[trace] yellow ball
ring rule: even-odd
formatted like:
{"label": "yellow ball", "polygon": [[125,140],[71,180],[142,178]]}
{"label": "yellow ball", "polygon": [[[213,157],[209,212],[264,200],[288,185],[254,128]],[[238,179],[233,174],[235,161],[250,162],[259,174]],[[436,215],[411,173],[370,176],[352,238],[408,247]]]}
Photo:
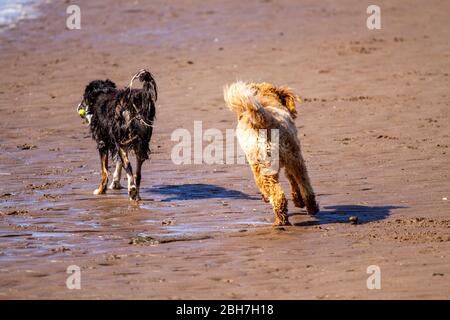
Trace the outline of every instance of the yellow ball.
{"label": "yellow ball", "polygon": [[80,109],[78,112],[81,117],[84,118],[86,116],[86,112],[85,109]]}

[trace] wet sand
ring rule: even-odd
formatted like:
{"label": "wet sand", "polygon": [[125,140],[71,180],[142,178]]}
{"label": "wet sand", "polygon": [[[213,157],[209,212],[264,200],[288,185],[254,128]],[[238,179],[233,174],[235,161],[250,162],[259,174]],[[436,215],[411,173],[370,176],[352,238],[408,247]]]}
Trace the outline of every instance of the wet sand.
{"label": "wet sand", "polygon": [[[232,1],[223,2],[181,1],[169,5],[164,2],[81,1],[82,30],[65,30],[66,4],[57,3],[43,6],[44,17],[19,23],[18,28],[0,34],[0,298],[73,299],[79,298],[212,299],[362,299],[450,299],[450,201],[449,120],[450,38],[449,3],[434,1],[380,1],[383,29],[372,32],[365,27],[367,5],[355,0],[335,2],[295,1]],[[322,210],[315,218],[289,204],[292,226],[275,230],[270,206],[261,201],[248,165],[174,165],[171,160],[171,133],[177,128],[193,129],[194,121],[203,121],[203,128],[234,129],[234,115],[223,106],[222,85],[238,79],[289,85],[303,97],[297,122],[305,158]],[[144,165],[142,203],[138,206],[128,202],[125,189],[97,197],[92,195],[99,179],[99,163],[94,144],[75,109],[89,80],[107,77],[124,87],[133,73],[144,66],[155,74],[160,90],[156,125],[152,141],[153,158]],[[78,265],[82,271],[81,290],[66,289],[67,266]],[[381,290],[366,289],[367,269],[371,264],[381,267]],[[359,225],[347,223],[350,215],[359,217]],[[154,240],[138,243],[147,236]]]}

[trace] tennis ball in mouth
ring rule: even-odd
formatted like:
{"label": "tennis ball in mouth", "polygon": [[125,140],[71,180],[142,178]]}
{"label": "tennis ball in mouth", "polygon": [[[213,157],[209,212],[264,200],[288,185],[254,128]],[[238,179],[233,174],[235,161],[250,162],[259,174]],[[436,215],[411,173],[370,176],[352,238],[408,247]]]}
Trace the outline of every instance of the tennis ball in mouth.
{"label": "tennis ball in mouth", "polygon": [[78,112],[81,117],[84,118],[86,115],[86,110],[84,109],[80,109]]}

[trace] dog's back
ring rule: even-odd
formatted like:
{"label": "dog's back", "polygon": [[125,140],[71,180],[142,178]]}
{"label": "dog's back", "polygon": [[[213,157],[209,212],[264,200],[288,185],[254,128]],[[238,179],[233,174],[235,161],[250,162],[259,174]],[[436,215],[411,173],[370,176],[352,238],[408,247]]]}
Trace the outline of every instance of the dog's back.
{"label": "dog's back", "polygon": [[134,151],[138,156],[144,159],[148,159],[150,151],[149,145],[153,129],[156,111],[157,87],[154,79],[150,72],[143,70],[139,78],[143,84],[143,89],[134,89],[130,86],[124,89],[116,89],[110,88],[98,93],[94,104],[92,110],[93,115],[90,127],[93,137],[100,146],[104,145],[111,153],[114,158],[120,147],[125,149]]}
{"label": "dog's back", "polygon": [[151,73],[143,70],[139,76],[139,80],[143,83],[143,89],[132,89],[131,85],[120,93],[119,103],[116,108],[116,112],[121,123],[119,136],[122,144],[126,144],[127,148],[133,150],[137,155],[143,159],[148,159],[150,152],[149,146],[156,114],[157,87],[154,79]]}

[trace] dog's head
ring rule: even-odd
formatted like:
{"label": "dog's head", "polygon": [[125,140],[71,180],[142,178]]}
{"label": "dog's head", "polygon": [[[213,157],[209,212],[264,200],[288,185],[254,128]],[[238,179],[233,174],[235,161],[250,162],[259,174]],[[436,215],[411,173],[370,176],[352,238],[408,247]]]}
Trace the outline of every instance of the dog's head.
{"label": "dog's head", "polygon": [[115,83],[107,79],[108,80],[96,80],[92,81],[86,86],[82,101],[78,104],[77,110],[78,114],[83,118],[90,124],[91,119],[93,114],[93,107],[97,101],[98,97],[102,94],[106,94],[112,92],[116,90],[116,86]]}
{"label": "dog's head", "polygon": [[291,89],[287,87],[277,87],[269,83],[262,82],[264,83],[251,83],[250,86],[256,93],[260,98],[263,104],[268,105],[275,107],[285,107],[295,120],[297,113],[296,106],[296,102],[302,102],[299,96],[295,95]]}

